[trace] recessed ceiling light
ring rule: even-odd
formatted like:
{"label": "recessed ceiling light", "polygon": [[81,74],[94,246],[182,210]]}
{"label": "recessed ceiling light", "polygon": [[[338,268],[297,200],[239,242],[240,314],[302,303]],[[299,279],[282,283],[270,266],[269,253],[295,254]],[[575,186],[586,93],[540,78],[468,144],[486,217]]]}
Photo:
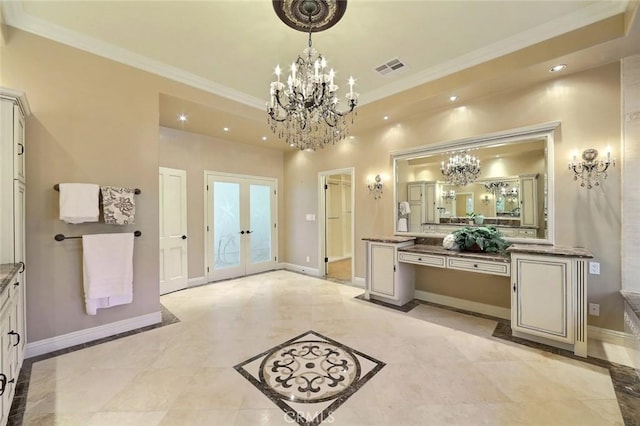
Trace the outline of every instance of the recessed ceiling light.
{"label": "recessed ceiling light", "polygon": [[383,118],[384,120],[388,120],[389,118],[390,117],[385,115]]}
{"label": "recessed ceiling light", "polygon": [[223,129],[226,133],[227,131],[228,133],[229,129],[228,127],[224,127]]}
{"label": "recessed ceiling light", "polygon": [[454,95],[452,95],[449,97],[449,101],[454,102],[458,99],[458,96]]}
{"label": "recessed ceiling light", "polygon": [[187,115],[183,113],[184,114],[179,114],[178,119],[178,120],[182,122],[186,122],[188,118],[187,119]]}
{"label": "recessed ceiling light", "polygon": [[266,136],[262,136],[261,140],[262,138],[262,141],[267,141],[267,137]]}
{"label": "recessed ceiling light", "polygon": [[548,71],[553,72],[558,72],[563,70],[566,69],[567,66],[564,64],[559,64],[555,66],[549,69],[551,70]]}

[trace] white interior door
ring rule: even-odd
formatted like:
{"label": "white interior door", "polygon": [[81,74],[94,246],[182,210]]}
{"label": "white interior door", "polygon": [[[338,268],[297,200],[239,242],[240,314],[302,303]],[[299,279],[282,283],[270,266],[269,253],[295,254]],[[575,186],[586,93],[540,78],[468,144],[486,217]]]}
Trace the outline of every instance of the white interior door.
{"label": "white interior door", "polygon": [[216,173],[207,173],[207,213],[207,277],[209,281],[216,281],[275,269],[277,265],[277,240],[276,187],[278,182],[274,179]]}
{"label": "white interior door", "polygon": [[161,167],[159,172],[160,222],[160,294],[164,294],[186,288],[188,279],[187,236],[187,222],[186,171]]}

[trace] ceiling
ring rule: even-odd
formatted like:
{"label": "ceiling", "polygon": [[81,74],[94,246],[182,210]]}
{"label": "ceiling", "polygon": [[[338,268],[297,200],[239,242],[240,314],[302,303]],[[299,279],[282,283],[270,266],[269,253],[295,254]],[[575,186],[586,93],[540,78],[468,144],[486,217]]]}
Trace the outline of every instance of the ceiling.
{"label": "ceiling", "polygon": [[[352,134],[410,117],[417,111],[446,107],[452,94],[460,96],[458,102],[558,77],[547,70],[560,61],[569,65],[563,73],[575,72],[614,61],[631,54],[640,53],[640,19],[635,19],[638,2],[623,0],[570,1],[516,0],[495,1],[369,0],[349,0],[345,15],[333,28],[313,34],[313,45],[336,70],[336,83],[341,86],[340,96],[345,97],[348,77],[354,75],[360,103]],[[286,68],[307,45],[307,34],[292,29],[279,20],[270,0],[130,1],[2,1],[3,23],[214,93],[210,101],[198,103],[165,94],[160,95],[160,125],[230,140],[284,150],[291,149],[271,133],[266,122],[265,107],[275,64]],[[399,71],[380,76],[374,68],[398,57],[406,66]],[[189,121],[179,122],[177,116],[185,113]],[[381,119],[384,115],[391,116],[387,123]]]}

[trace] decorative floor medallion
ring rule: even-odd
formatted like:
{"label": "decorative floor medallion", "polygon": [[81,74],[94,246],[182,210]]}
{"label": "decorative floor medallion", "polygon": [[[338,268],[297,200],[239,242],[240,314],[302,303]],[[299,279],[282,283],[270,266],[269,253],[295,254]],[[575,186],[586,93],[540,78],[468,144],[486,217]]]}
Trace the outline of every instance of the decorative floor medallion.
{"label": "decorative floor medallion", "polygon": [[308,331],[233,367],[287,414],[288,420],[303,426],[314,426],[326,421],[330,424],[332,413],[386,365],[382,362],[313,331]]}

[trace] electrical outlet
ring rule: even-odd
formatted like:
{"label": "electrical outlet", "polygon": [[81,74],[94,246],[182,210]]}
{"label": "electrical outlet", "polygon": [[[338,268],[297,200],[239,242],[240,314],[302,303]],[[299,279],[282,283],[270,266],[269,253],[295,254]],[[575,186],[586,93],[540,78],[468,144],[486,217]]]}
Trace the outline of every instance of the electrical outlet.
{"label": "electrical outlet", "polygon": [[599,316],[599,304],[593,303],[589,303],[588,308],[589,306],[589,315],[598,316]]}
{"label": "electrical outlet", "polygon": [[600,263],[598,262],[589,262],[589,273],[595,275],[600,275]]}

